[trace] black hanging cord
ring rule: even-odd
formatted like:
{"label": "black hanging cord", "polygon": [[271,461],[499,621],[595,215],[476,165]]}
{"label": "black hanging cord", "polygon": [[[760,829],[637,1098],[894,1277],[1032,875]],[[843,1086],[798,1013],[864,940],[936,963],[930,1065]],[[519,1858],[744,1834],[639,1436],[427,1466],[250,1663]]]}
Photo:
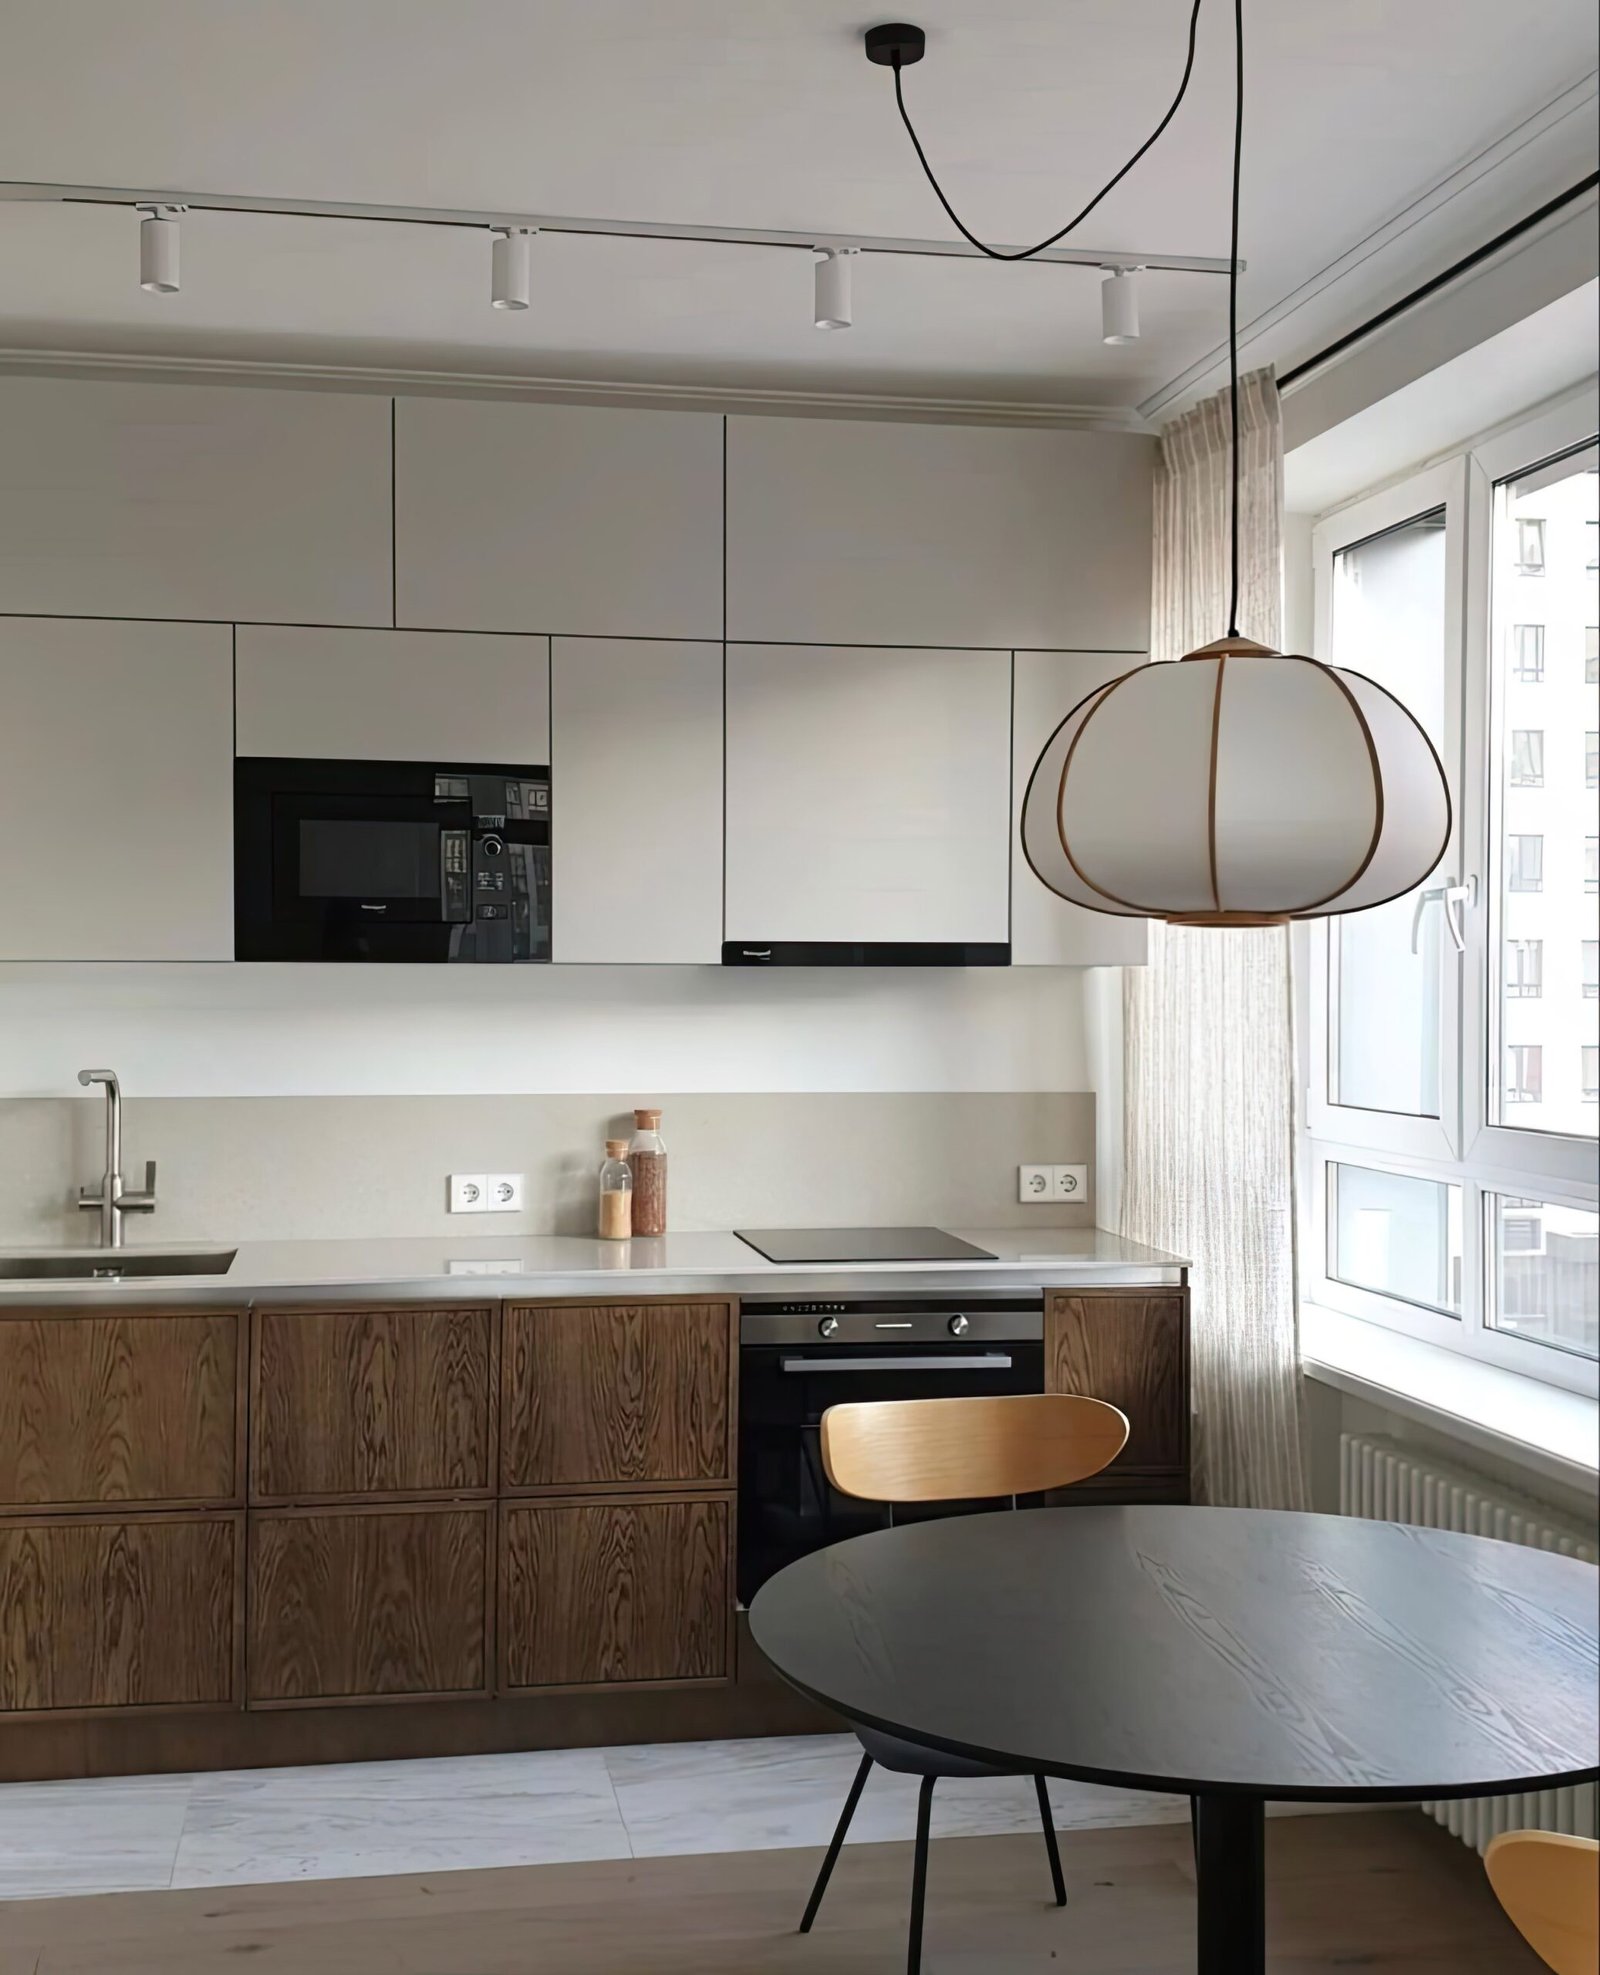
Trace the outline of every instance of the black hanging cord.
{"label": "black hanging cord", "polygon": [[1030,258],[1056,244],[1087,218],[1163,134],[1180,106],[1188,88],[1195,61],[1197,29],[1202,0],[1194,0],[1189,22],[1186,61],[1175,97],[1153,132],[1079,213],[1053,234],[1030,248],[1012,251],[993,249],[977,237],[958,216],[936,178],[908,114],[903,97],[900,56],[896,53],[892,59],[896,105],[923,171],[949,219],[968,242],[987,257],[999,261],[1018,261]]}
{"label": "black hanging cord", "polygon": [[1238,261],[1240,226],[1240,199],[1244,106],[1244,67],[1243,0],[1235,0],[1236,95],[1231,207],[1230,262],[1228,278],[1229,304],[1229,353],[1231,470],[1230,535],[1231,574],[1228,637],[1239,637],[1238,617],[1240,589],[1240,477],[1238,361]]}

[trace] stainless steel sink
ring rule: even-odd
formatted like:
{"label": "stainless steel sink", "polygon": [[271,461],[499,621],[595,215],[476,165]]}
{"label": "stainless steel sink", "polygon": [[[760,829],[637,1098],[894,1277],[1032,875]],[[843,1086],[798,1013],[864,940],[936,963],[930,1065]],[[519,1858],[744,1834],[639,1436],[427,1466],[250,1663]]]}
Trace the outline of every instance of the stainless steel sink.
{"label": "stainless steel sink", "polygon": [[225,1274],[235,1259],[237,1249],[175,1250],[111,1249],[60,1249],[31,1253],[0,1253],[0,1280],[112,1280]]}

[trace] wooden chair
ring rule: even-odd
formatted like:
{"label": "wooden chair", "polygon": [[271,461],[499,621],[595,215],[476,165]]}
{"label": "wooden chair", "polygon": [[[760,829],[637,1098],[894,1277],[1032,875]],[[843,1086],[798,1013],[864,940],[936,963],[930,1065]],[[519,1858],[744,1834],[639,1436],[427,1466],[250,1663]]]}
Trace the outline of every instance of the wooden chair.
{"label": "wooden chair", "polygon": [[[894,1505],[951,1500],[1010,1498],[1067,1486],[1100,1472],[1128,1441],[1129,1422],[1117,1408],[1093,1399],[1066,1395],[1026,1394],[843,1404],[828,1409],[821,1420],[821,1452],[827,1478],[842,1494],[889,1503],[892,1522]],[[932,1792],[937,1778],[1014,1774],[868,1729],[856,1729],[864,1753],[800,1924],[801,1933],[810,1931],[873,1763],[920,1777],[907,1963],[909,1975],[919,1971]],[[1033,1776],[1057,1905],[1067,1901],[1044,1776]]]}
{"label": "wooden chair", "polygon": [[1502,1834],[1491,1841],[1485,1855],[1485,1866],[1496,1897],[1527,1943],[1557,1975],[1594,1975],[1600,1963],[1600,1841],[1526,1829]]}

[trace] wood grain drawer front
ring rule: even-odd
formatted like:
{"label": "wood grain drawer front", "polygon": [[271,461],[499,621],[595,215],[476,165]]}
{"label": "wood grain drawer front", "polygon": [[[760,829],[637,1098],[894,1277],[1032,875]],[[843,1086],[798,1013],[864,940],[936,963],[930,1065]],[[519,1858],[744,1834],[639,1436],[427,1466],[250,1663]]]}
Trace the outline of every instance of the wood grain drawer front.
{"label": "wood grain drawer front", "polygon": [[614,1502],[504,1507],[501,1513],[500,1685],[506,1693],[547,1686],[645,1683],[723,1679],[730,1674],[729,1504],[723,1500]]}
{"label": "wood grain drawer front", "polygon": [[241,1499],[240,1321],[236,1314],[37,1314],[0,1315],[0,1508],[71,1508],[95,1504],[226,1503]]}
{"label": "wood grain drawer front", "polygon": [[1188,1411],[1187,1295],[1182,1291],[1052,1294],[1046,1304],[1046,1381],[1049,1390],[1091,1396],[1120,1407],[1130,1422],[1129,1442],[1108,1473],[1123,1469],[1188,1469]]}
{"label": "wood grain drawer front", "polygon": [[732,1319],[728,1304],[687,1304],[508,1307],[502,1381],[502,1484],[505,1489],[580,1488],[593,1485],[728,1484],[732,1481]]}
{"label": "wood grain drawer front", "polygon": [[492,1566],[489,1507],[433,1508],[253,1512],[250,1519],[250,1618],[247,1662],[248,1704],[253,1707],[486,1693],[489,1675],[487,1632]]}
{"label": "wood grain drawer front", "polygon": [[111,1521],[82,1515],[0,1525],[0,1712],[237,1706],[243,1514],[208,1515],[159,1515]]}
{"label": "wood grain drawer front", "polygon": [[251,1494],[254,1501],[413,1493],[487,1493],[493,1488],[490,1393],[493,1319],[486,1308],[408,1309],[258,1310],[255,1314]]}

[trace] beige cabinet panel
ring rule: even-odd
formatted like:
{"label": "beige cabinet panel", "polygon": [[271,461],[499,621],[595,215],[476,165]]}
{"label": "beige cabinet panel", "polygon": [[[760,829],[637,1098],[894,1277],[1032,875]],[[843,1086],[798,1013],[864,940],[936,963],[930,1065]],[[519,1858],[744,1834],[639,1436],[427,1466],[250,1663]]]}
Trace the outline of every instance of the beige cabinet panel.
{"label": "beige cabinet panel", "polygon": [[19,378],[0,379],[0,611],[12,613],[381,625],[392,622],[390,539],[390,401],[384,397],[255,388]]}
{"label": "beige cabinet panel", "polygon": [[722,635],[722,419],[714,414],[402,397],[396,404],[396,622],[403,626],[643,637],[718,638]]}
{"label": "beige cabinet panel", "polygon": [[557,962],[717,964],[722,937],[723,752],[723,661],[720,643],[555,638],[552,648],[552,796],[554,827],[553,959]]}
{"label": "beige cabinet panel", "polygon": [[732,644],[727,649],[726,937],[733,941],[1002,942],[1008,938],[1010,871],[1010,652]]}
{"label": "beige cabinet panel", "polygon": [[1062,900],[1039,881],[1023,856],[1020,841],[1022,806],[1032,771],[1045,745],[1066,715],[1092,690],[1145,661],[1140,654],[1018,650],[1015,654],[1013,719],[1012,964],[1099,965],[1144,964],[1148,954],[1147,920],[1096,913]]}
{"label": "beige cabinet panel", "polygon": [[232,959],[232,874],[232,631],[227,625],[0,617],[0,959],[180,960]]}
{"label": "beige cabinet panel", "polygon": [[237,752],[241,755],[543,765],[549,760],[549,641],[544,637],[239,625],[237,633]]}
{"label": "beige cabinet panel", "polygon": [[1148,644],[1154,440],[1129,434],[767,417],[728,419],[727,636],[743,640],[1143,650]]}

